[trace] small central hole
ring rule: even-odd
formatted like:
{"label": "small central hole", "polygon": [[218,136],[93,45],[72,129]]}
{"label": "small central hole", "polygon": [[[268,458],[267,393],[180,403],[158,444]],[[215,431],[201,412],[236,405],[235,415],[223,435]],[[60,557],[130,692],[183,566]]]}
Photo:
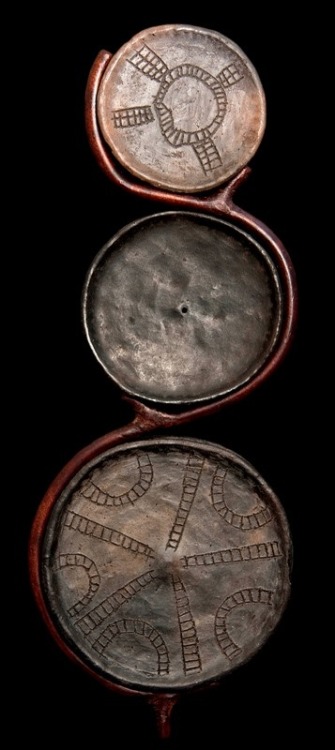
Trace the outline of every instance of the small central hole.
{"label": "small central hole", "polygon": [[185,305],[184,304],[181,308],[181,310],[182,314],[186,314],[188,311],[188,307]]}

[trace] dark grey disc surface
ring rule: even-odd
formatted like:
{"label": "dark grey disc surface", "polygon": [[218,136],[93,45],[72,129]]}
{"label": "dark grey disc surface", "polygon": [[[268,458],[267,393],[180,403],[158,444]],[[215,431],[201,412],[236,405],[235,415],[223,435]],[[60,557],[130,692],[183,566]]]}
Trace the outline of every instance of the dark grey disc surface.
{"label": "dark grey disc surface", "polygon": [[120,387],[132,395],[162,403],[189,403],[223,396],[247,383],[264,365],[278,342],[282,318],[282,293],[277,271],[268,254],[252,236],[228,222],[198,214],[179,212],[168,212],[147,217],[124,228],[108,242],[94,261],[89,273],[84,292],[84,323],[89,342],[98,359],[107,372]]}
{"label": "dark grey disc surface", "polygon": [[268,638],[283,612],[289,591],[290,539],[285,515],[276,496],[251,465],[235,453],[214,444],[193,440],[167,438],[127,444],[113,448],[86,464],[68,484],[56,501],[46,529],[41,559],[44,595],[53,619],[62,637],[87,665],[112,682],[136,689],[169,691],[192,687],[218,679],[250,658]]}

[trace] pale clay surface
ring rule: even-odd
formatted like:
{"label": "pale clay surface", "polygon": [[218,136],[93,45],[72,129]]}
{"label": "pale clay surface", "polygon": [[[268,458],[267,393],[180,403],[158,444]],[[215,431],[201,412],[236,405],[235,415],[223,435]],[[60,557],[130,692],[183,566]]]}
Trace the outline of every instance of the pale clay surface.
{"label": "pale clay surface", "polygon": [[109,64],[101,82],[98,98],[98,117],[103,136],[122,165],[139,178],[157,186],[180,192],[194,192],[209,189],[225,181],[248,163],[258,147],[265,127],[265,102],[263,90],[255,69],[239,47],[219,33],[189,26],[164,26],[147,30],[137,35],[117,52]]}

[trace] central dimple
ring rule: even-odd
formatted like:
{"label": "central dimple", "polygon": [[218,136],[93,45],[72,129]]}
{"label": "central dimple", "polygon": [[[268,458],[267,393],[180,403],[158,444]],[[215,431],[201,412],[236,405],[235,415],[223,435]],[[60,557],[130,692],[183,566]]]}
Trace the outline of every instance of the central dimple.
{"label": "central dimple", "polygon": [[170,579],[170,577],[174,575],[179,574],[180,570],[180,556],[176,554],[175,550],[168,548],[163,550],[162,550],[157,554],[155,562],[155,568],[158,579],[163,580]]}

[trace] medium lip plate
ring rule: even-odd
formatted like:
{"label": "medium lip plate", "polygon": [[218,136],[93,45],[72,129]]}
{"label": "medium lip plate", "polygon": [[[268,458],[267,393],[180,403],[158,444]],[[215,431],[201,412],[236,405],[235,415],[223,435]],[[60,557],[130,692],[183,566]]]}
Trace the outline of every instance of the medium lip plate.
{"label": "medium lip plate", "polygon": [[163,404],[187,404],[227,396],[252,380],[270,358],[279,341],[283,316],[282,291],[278,272],[270,256],[251,235],[228,221],[188,212],[169,212],[146,217],[125,227],[106,244],[93,262],[88,274],[83,294],[83,319],[87,338],[99,362],[114,381],[131,396]]}

